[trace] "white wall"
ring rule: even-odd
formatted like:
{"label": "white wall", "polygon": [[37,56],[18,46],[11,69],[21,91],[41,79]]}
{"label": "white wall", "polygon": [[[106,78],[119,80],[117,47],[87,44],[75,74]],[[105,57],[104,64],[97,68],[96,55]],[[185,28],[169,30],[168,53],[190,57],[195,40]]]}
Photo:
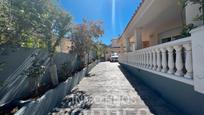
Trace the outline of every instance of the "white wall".
{"label": "white wall", "polygon": [[191,4],[187,5],[185,11],[186,9],[186,22],[187,26],[189,24],[195,24],[193,25],[198,26],[202,25],[202,21],[195,21],[194,18],[198,15],[200,14],[199,9],[200,5],[199,4],[195,4],[189,3]]}

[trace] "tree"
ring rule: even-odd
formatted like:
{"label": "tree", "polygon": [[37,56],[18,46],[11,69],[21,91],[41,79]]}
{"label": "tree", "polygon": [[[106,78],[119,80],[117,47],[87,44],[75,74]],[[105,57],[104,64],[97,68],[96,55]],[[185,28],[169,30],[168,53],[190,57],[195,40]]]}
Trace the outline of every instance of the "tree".
{"label": "tree", "polygon": [[0,1],[0,44],[5,43],[9,40],[6,38],[8,38],[11,27],[10,14],[10,6],[11,6],[8,0],[4,0]]}
{"label": "tree", "polygon": [[84,19],[82,23],[82,24],[75,25],[74,28],[72,36],[72,38],[75,43],[75,50],[81,58],[85,58],[87,54],[88,59],[87,57],[87,63],[86,61],[85,65],[88,66],[89,60],[89,54],[91,49],[93,48],[95,42],[96,43],[99,39],[99,37],[103,35],[104,32],[102,26],[102,22],[98,21],[88,21]]}
{"label": "tree", "polygon": [[35,1],[31,0],[4,0],[1,2],[0,9],[2,12],[1,11],[0,25],[1,27],[0,32],[3,43],[5,43],[13,45],[18,45],[23,41],[27,41],[27,39],[34,38],[38,38],[39,36],[40,27],[42,23],[43,17],[46,12],[46,8],[45,7],[47,3],[50,0],[39,0]]}
{"label": "tree", "polygon": [[96,53],[97,55],[97,59],[102,59],[100,58],[105,57],[105,53],[107,48],[107,46],[100,41],[100,42],[95,43],[93,49]]}
{"label": "tree", "polygon": [[50,73],[53,85],[57,85],[58,84],[58,80],[56,64],[54,62],[54,57],[56,46],[59,45],[60,42],[62,38],[64,38],[71,30],[71,16],[63,11],[64,10],[60,9],[56,6],[51,3],[52,2],[47,1],[46,6],[46,11],[44,15],[40,29],[40,34],[44,36],[44,41],[46,42],[49,54],[50,60],[51,60],[50,67]]}
{"label": "tree", "polygon": [[[58,83],[56,66],[54,63],[53,59],[55,52],[56,47],[59,43],[61,39],[65,37],[70,31],[71,21],[71,16],[58,7],[57,2],[56,0],[3,0],[2,2],[1,0],[0,11],[1,9],[0,16],[1,14],[0,21],[0,27],[1,41],[0,43],[5,43],[13,45],[22,45],[22,43],[25,47],[30,46],[36,47],[40,46],[42,46],[38,44],[46,44],[51,62],[50,67],[55,75],[54,75],[55,83],[53,79],[53,84],[55,85]],[[36,40],[38,45],[33,44]],[[51,76],[53,75],[52,73]]]}

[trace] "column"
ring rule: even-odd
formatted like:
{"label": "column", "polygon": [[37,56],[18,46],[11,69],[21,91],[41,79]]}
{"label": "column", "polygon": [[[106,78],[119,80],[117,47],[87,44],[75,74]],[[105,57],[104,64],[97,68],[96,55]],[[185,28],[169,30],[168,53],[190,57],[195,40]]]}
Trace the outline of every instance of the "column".
{"label": "column", "polygon": [[142,47],[142,30],[138,28],[137,28],[135,32],[135,44],[136,48],[135,46],[136,49],[135,50],[141,49]]}
{"label": "column", "polygon": [[125,48],[126,46],[126,52],[129,52],[129,46],[130,48],[129,43],[129,42],[128,38],[125,38],[125,44],[126,42],[125,46],[126,44]]}
{"label": "column", "polygon": [[204,68],[203,70],[204,66],[204,60],[203,62],[204,56],[204,37],[203,39],[204,33],[204,26],[200,26],[202,27],[199,27],[191,31],[191,37],[189,41],[191,42],[192,40],[192,54],[193,70],[193,75],[194,87],[195,91],[199,92],[203,94],[204,94]]}

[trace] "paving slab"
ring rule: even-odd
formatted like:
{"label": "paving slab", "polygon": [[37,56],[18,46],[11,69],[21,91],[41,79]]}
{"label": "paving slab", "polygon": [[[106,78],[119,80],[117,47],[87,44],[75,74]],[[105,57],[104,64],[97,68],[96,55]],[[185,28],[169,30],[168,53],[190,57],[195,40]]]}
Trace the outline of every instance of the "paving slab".
{"label": "paving slab", "polygon": [[[122,72],[119,63],[101,62],[103,63],[99,63],[96,67],[94,67],[90,73],[90,77],[87,77],[82,80],[78,86],[78,90],[83,91],[87,93],[93,97],[93,103],[90,109],[90,110],[85,111],[84,114],[91,115],[147,115],[156,114],[175,115],[178,113],[177,112],[168,108],[167,104],[149,88],[140,84],[141,85],[137,88],[143,89],[142,98],[140,95],[133,87],[129,81],[128,82],[127,76],[131,76]],[[150,104],[145,104],[147,103],[143,101],[149,100]],[[150,105],[155,106],[154,108],[149,106]]]}
{"label": "paving slab", "polygon": [[[178,111],[171,106],[171,105],[167,103],[158,95],[150,88],[146,86],[141,82],[138,80],[133,76],[123,69],[121,68],[119,63],[101,62],[93,68],[89,74],[89,76],[85,77],[79,84],[79,85],[74,88],[85,93],[85,94],[90,96],[92,101],[90,108],[84,109],[86,110],[82,109],[83,115],[154,115],[152,114],[161,115],[178,115]],[[65,114],[67,108],[62,108],[61,106],[61,114],[59,112],[56,114],[52,114],[55,115],[60,115]]]}

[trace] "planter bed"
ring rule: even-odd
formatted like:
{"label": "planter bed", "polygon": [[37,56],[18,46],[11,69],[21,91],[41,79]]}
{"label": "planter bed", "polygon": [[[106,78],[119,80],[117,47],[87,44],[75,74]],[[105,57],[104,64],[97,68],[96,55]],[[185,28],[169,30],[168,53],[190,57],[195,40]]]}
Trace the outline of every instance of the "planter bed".
{"label": "planter bed", "polygon": [[91,64],[90,64],[87,70],[87,68],[85,68],[81,71],[75,74],[74,76],[70,77],[65,81],[61,83],[55,88],[48,91],[42,96],[39,98],[30,102],[18,110],[15,114],[16,115],[28,115],[26,114],[33,115],[37,115],[35,114],[42,115],[47,115],[47,113],[48,113],[61,102],[64,97],[71,92],[71,91],[85,76],[87,71],[89,72],[96,64],[95,62]]}

